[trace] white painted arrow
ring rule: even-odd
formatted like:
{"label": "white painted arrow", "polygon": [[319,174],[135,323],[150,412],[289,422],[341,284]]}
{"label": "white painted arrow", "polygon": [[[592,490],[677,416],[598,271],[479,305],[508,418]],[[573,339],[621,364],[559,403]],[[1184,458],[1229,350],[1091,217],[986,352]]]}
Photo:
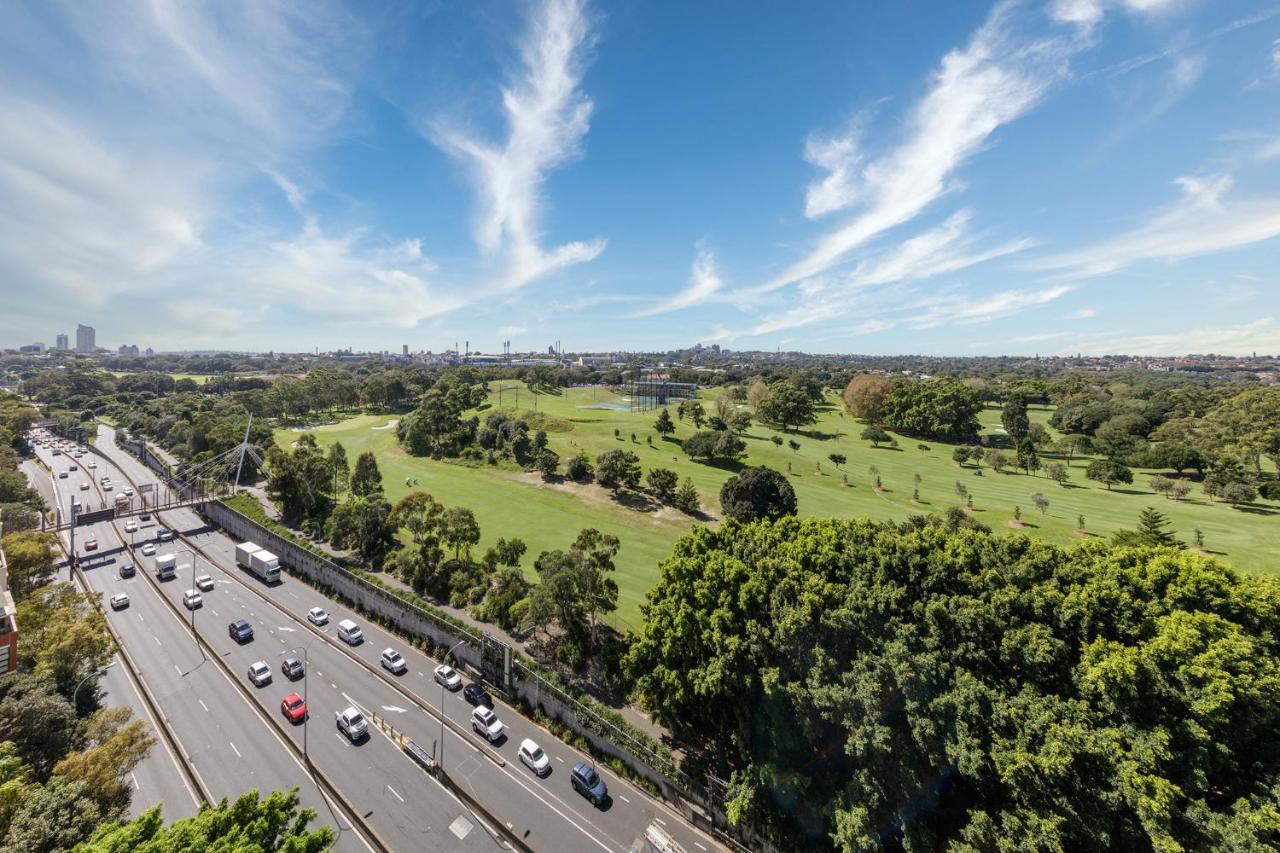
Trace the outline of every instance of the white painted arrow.
{"label": "white painted arrow", "polygon": [[395,706],[381,706],[384,711],[388,712],[405,713],[406,709]]}

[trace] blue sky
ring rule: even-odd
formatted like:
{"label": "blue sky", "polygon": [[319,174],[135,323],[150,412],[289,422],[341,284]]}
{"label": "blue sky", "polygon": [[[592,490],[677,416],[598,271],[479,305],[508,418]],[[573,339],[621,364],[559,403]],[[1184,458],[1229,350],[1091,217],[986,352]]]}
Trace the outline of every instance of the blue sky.
{"label": "blue sky", "polygon": [[560,339],[568,350],[657,349],[716,342],[726,347],[872,353],[1280,352],[1280,5],[1202,0],[1057,0],[1016,3],[724,3],[581,2],[368,4],[156,3],[8,3],[0,16],[0,343],[13,346],[93,323],[104,346],[130,342],[159,349],[444,349],[466,339],[479,351],[540,349]]}

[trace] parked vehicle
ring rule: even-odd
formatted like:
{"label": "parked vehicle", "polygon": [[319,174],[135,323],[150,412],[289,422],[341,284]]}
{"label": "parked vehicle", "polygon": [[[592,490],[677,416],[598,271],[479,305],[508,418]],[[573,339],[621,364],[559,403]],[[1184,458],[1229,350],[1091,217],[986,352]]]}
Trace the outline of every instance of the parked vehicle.
{"label": "parked vehicle", "polygon": [[231,622],[228,629],[230,637],[238,643],[245,643],[253,640],[254,634],[252,627],[245,619],[239,619]]}
{"label": "parked vehicle", "polygon": [[305,674],[305,670],[303,661],[295,657],[286,657],[281,664],[281,671],[284,676],[291,680],[296,680]]}
{"label": "parked vehicle", "polygon": [[111,596],[109,600],[111,608],[114,610],[119,610],[128,607],[130,602],[128,595],[124,593],[118,593]]}
{"label": "parked vehicle", "polygon": [[307,708],[302,698],[296,693],[290,693],[281,701],[281,710],[285,717],[292,723],[296,724],[301,722],[307,718]]}
{"label": "parked vehicle", "polygon": [[584,762],[577,762],[571,770],[571,782],[573,789],[588,799],[595,805],[599,806],[605,803],[608,797],[608,791],[605,782],[591,766]]}
{"label": "parked vehicle", "polygon": [[337,627],[337,634],[339,638],[350,645],[358,645],[363,642],[363,635],[361,629],[354,621],[348,619],[340,621]]}
{"label": "parked vehicle", "polygon": [[[170,553],[161,555],[156,558],[156,575],[159,580],[168,580],[176,577],[176,559],[175,555]],[[143,553],[147,554],[147,546],[144,546]],[[154,546],[151,546],[152,550],[151,553],[154,553]]]}
{"label": "parked vehicle", "polygon": [[434,677],[435,681],[450,690],[456,690],[460,688],[462,684],[462,679],[455,669],[445,664],[441,664],[434,669]]}
{"label": "parked vehicle", "polygon": [[499,741],[504,736],[505,727],[491,708],[487,707],[477,707],[472,711],[471,720],[473,729],[492,743]]}
{"label": "parked vehicle", "polygon": [[402,674],[407,671],[408,667],[407,663],[401,654],[398,651],[388,648],[383,650],[380,657],[382,666],[389,671],[395,674]]}
{"label": "parked vehicle", "polygon": [[318,626],[326,625],[329,621],[330,617],[325,609],[318,607],[313,607],[308,612],[307,617],[309,621]]}
{"label": "parked vehicle", "polygon": [[336,725],[339,731],[343,732],[352,743],[356,743],[368,736],[367,722],[359,710],[354,707],[349,707],[341,711],[335,712]]}
{"label": "parked vehicle", "polygon": [[255,686],[262,687],[272,682],[272,674],[270,669],[265,661],[259,661],[250,665],[248,672],[248,678]]}
{"label": "parked vehicle", "polygon": [[538,776],[545,776],[550,770],[550,760],[546,753],[531,739],[526,738],[521,742],[518,752],[520,760]]}

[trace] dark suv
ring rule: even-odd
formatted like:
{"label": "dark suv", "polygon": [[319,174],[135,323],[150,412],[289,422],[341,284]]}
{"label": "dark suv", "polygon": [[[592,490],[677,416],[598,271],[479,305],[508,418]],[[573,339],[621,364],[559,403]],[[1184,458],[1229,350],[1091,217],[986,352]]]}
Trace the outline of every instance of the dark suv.
{"label": "dark suv", "polygon": [[243,643],[251,641],[254,635],[251,625],[245,620],[241,619],[233,621],[229,625],[229,634],[232,639],[239,643]]}
{"label": "dark suv", "polygon": [[571,772],[571,784],[576,791],[586,797],[596,806],[601,806],[609,798],[606,784],[591,766],[584,762],[577,762]]}
{"label": "dark suv", "polygon": [[483,687],[479,683],[473,682],[464,687],[463,692],[464,698],[473,705],[492,708],[493,704],[492,700]]}
{"label": "dark suv", "polygon": [[119,569],[119,576],[122,578],[130,578],[135,576],[135,566],[130,562],[121,562]]}

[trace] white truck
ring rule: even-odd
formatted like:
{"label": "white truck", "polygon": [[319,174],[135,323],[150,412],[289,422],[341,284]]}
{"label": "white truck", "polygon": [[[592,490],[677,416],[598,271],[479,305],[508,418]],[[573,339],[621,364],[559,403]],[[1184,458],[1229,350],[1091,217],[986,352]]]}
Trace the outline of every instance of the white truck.
{"label": "white truck", "polygon": [[277,583],[280,579],[279,561],[276,555],[269,552],[252,542],[246,542],[236,545],[236,561],[239,566],[246,569],[265,583]]}
{"label": "white truck", "polygon": [[176,574],[176,559],[175,555],[170,553],[157,556],[155,561],[156,565],[156,575],[159,580],[166,580],[174,578]]}

